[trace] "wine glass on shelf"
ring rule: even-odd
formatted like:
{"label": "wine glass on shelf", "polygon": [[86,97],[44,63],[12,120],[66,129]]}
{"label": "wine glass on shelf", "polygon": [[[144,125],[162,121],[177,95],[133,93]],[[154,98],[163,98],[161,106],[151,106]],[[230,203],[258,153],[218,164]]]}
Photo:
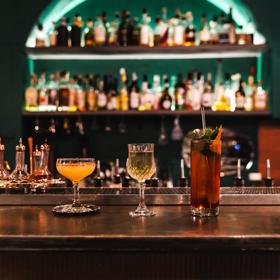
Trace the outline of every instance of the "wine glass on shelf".
{"label": "wine glass on shelf", "polygon": [[67,178],[73,182],[74,195],[73,204],[60,205],[53,208],[53,213],[64,214],[83,214],[96,212],[100,210],[100,207],[93,205],[89,205],[81,204],[79,194],[79,182],[91,174],[94,170],[96,166],[94,158],[59,158],[56,162],[56,167],[59,173],[63,176]]}
{"label": "wine glass on shelf", "polygon": [[150,179],[155,172],[156,168],[154,157],[154,144],[146,143],[142,143],[140,144],[128,144],[128,149],[127,170],[129,175],[133,178],[137,180],[139,184],[139,190],[140,202],[136,210],[129,213],[131,217],[148,216],[154,216],[156,213],[148,209],[145,203],[144,190],[145,192],[145,180]]}

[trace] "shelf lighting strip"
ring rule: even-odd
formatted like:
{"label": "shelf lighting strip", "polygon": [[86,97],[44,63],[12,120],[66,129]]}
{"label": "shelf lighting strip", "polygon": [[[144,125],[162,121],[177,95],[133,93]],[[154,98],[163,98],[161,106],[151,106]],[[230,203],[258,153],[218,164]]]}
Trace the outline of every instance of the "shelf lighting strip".
{"label": "shelf lighting strip", "polygon": [[251,58],[249,57],[255,58],[260,56],[262,54],[259,52],[251,52],[243,51],[237,52],[232,52],[227,52],[196,53],[174,54],[164,54],[160,53],[140,54],[58,54],[60,53],[54,54],[29,54],[28,57],[34,60],[157,60],[162,59],[166,60],[177,59],[202,59],[225,58]]}

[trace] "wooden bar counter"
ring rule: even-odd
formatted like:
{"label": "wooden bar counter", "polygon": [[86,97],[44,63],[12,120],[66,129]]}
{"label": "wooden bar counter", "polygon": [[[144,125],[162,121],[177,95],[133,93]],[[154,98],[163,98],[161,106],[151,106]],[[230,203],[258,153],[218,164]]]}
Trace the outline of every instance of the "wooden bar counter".
{"label": "wooden bar counter", "polygon": [[135,206],[102,206],[101,213],[96,215],[73,217],[54,216],[51,211],[52,206],[0,206],[0,280],[18,279],[149,279],[201,279],[205,278],[218,279],[280,279],[280,206],[221,206],[219,217],[199,219],[189,216],[189,206],[158,206],[150,207],[158,214],[154,217],[144,218],[132,218],[127,214]]}

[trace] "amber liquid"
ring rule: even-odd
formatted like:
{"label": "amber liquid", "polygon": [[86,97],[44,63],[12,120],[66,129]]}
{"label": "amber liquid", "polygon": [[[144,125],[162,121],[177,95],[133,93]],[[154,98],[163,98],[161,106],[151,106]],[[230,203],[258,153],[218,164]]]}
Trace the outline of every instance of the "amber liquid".
{"label": "amber liquid", "polygon": [[[220,176],[221,156],[218,152],[212,151],[211,142],[203,140],[193,140],[191,144],[191,206],[200,209],[210,209],[215,208],[219,206],[220,190]],[[216,151],[221,149],[221,147],[216,147]],[[217,144],[221,146],[221,141]]]}
{"label": "amber liquid", "polygon": [[95,163],[93,162],[89,162],[85,163],[83,162],[79,163],[62,163],[56,164],[57,169],[60,174],[65,177],[69,179],[74,183],[78,183],[79,182],[83,179],[88,176],[94,171],[95,167]]}
{"label": "amber liquid", "polygon": [[144,151],[146,152],[129,152],[129,155],[127,165],[127,170],[129,175],[133,178],[140,182],[142,182],[146,180],[151,178],[155,171],[154,154],[153,152],[148,152]]}

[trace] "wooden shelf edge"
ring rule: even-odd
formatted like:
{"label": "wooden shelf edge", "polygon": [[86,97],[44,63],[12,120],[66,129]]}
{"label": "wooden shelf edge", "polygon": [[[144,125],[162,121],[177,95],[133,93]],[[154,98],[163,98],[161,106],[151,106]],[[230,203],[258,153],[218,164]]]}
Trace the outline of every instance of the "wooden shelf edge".
{"label": "wooden shelf edge", "polygon": [[[73,116],[131,116],[200,116],[200,111],[163,111],[107,111],[85,112],[56,112],[58,111],[52,112],[29,112],[23,111],[22,114],[23,117],[41,117],[46,116],[44,117]],[[206,111],[206,115],[210,116],[214,116],[243,117],[241,116],[248,117],[268,117],[272,116],[271,111],[268,110],[264,111],[249,111],[251,112],[243,111],[230,112],[224,111]]]}

